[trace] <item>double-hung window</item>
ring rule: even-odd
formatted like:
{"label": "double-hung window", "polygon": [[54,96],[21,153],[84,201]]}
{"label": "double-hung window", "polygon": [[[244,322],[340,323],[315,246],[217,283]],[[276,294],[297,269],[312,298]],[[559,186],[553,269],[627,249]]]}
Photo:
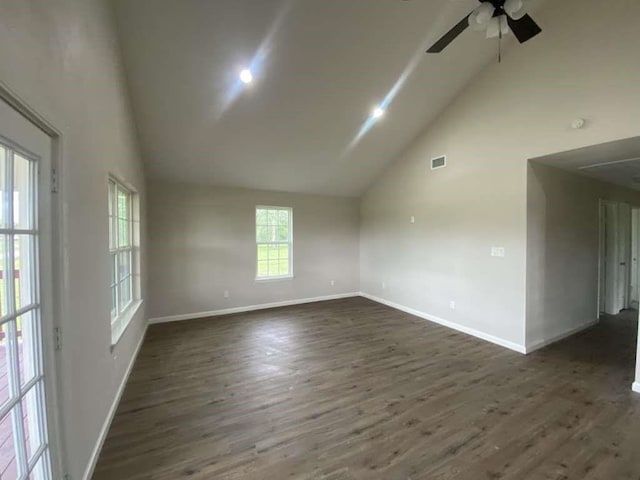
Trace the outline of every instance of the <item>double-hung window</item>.
{"label": "double-hung window", "polygon": [[292,208],[280,207],[257,206],[256,212],[257,271],[256,278],[260,280],[293,277],[292,250]]}
{"label": "double-hung window", "polygon": [[114,179],[110,177],[109,182],[109,247],[111,278],[110,282],[111,308],[112,343],[115,343],[131,319],[130,312],[137,299],[136,274],[135,267],[136,263],[136,222],[134,222],[134,209],[135,193]]}

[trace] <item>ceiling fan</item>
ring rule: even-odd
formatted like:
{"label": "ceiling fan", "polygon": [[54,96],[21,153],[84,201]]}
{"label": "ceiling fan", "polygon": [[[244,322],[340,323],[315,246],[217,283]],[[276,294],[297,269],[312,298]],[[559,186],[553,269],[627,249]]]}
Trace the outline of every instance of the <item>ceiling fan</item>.
{"label": "ceiling fan", "polygon": [[486,31],[486,38],[501,38],[511,30],[521,44],[540,34],[542,30],[537,24],[526,12],[526,8],[523,0],[480,0],[481,5],[464,18],[432,46],[426,53],[438,53],[443,50],[465,30],[469,27],[477,31]]}

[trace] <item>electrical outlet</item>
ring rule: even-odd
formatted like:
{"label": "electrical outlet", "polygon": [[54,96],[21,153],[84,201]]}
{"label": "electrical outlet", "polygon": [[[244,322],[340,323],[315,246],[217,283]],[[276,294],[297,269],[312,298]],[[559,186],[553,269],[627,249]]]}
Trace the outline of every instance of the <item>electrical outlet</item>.
{"label": "electrical outlet", "polygon": [[456,302],[454,301],[450,301],[450,305],[449,303],[450,309],[455,310],[456,306]]}
{"label": "electrical outlet", "polygon": [[225,299],[226,299],[230,298],[230,294],[228,290],[224,290],[224,294],[223,294]]}
{"label": "electrical outlet", "polygon": [[411,216],[410,219],[410,223],[415,224],[415,216]]}
{"label": "electrical outlet", "polygon": [[331,280],[330,283],[331,286],[335,286],[335,281],[333,280]]}
{"label": "electrical outlet", "polygon": [[381,283],[382,289],[386,289],[386,282],[382,281]]}
{"label": "electrical outlet", "polygon": [[494,257],[505,257],[505,248],[503,247],[491,247],[491,256]]}

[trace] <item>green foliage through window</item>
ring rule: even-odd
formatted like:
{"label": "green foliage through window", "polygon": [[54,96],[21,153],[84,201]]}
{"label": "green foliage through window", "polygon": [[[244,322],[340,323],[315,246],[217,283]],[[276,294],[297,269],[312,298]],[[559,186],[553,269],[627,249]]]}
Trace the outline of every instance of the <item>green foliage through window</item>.
{"label": "green foliage through window", "polygon": [[276,207],[256,207],[256,214],[257,269],[257,278],[281,277],[292,275],[292,230],[292,217],[290,208]]}

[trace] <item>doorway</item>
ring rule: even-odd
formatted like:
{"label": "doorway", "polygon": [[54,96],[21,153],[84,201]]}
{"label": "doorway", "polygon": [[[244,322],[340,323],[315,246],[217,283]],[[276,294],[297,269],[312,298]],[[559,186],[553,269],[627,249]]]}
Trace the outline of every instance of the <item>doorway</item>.
{"label": "doorway", "polygon": [[640,208],[631,207],[628,203],[605,200],[600,200],[599,280],[598,311],[599,315],[604,314],[615,315],[624,310],[638,308],[640,296],[640,267],[638,262],[640,250]]}
{"label": "doorway", "polygon": [[51,169],[52,141],[50,137],[6,103],[0,99],[0,479],[19,479],[48,480],[52,479],[50,440],[50,422],[47,405],[51,396],[48,384],[52,381],[50,353],[53,347],[46,341],[51,338],[43,332],[53,331],[51,253],[51,206],[49,173]]}

